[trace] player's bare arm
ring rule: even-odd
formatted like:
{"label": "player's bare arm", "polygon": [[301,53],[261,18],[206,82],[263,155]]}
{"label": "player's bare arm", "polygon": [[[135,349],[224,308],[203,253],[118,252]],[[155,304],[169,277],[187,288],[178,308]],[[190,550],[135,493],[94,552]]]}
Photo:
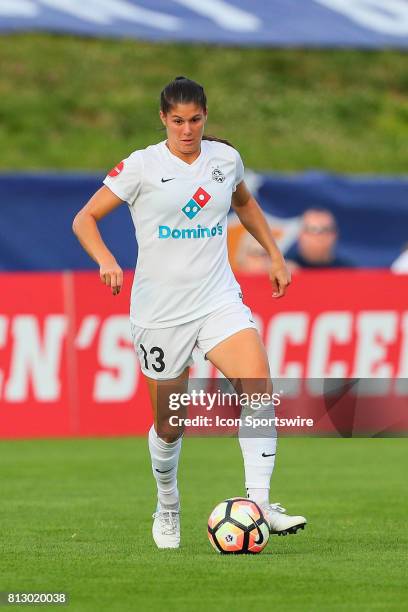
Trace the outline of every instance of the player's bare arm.
{"label": "player's bare arm", "polygon": [[113,295],[117,295],[121,290],[123,283],[123,273],[114,256],[104,242],[98,229],[97,222],[124,202],[119,198],[107,187],[103,186],[95,193],[84,207],[79,211],[74,219],[72,228],[82,246],[90,256],[100,267],[100,276],[102,283],[111,288]]}
{"label": "player's bare arm", "polygon": [[291,281],[291,276],[284,259],[274,239],[268,223],[261,208],[256,200],[249,191],[243,180],[238,186],[232,197],[232,206],[242,224],[247,230],[265,249],[271,257],[271,265],[269,275],[271,282],[275,285],[276,289],[272,295],[275,298],[282,297]]}

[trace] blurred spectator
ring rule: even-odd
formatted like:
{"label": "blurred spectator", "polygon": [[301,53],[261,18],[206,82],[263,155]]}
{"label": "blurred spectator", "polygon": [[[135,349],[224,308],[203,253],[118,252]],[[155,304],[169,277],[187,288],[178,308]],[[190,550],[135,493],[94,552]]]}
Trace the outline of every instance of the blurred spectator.
{"label": "blurred spectator", "polygon": [[297,250],[294,254],[286,259],[291,270],[295,270],[299,268],[333,268],[352,267],[352,264],[348,261],[338,257],[335,252],[338,235],[338,231],[336,221],[332,213],[325,209],[313,208],[305,211],[302,217],[301,226],[297,244]]}
{"label": "blurred spectator", "polygon": [[394,262],[392,263],[391,268],[392,272],[399,274],[408,274],[408,243],[404,245],[404,249]]}
{"label": "blurred spectator", "polygon": [[243,236],[239,243],[236,255],[236,264],[235,269],[237,272],[253,274],[263,274],[268,273],[271,262],[269,255],[265,250],[252,235],[246,232]]}

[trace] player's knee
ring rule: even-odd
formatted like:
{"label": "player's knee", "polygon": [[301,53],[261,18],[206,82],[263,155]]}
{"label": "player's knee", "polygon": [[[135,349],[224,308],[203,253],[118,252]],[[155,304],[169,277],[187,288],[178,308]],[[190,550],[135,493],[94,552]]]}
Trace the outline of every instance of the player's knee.
{"label": "player's knee", "polygon": [[262,364],[258,365],[260,366],[254,368],[253,371],[253,375],[252,377],[263,381],[264,385],[266,386],[271,383],[270,382],[270,375],[269,368],[266,367]]}
{"label": "player's knee", "polygon": [[248,370],[248,374],[247,378],[258,379],[261,381],[263,381],[266,386],[270,381],[270,373],[269,364],[266,358],[261,357],[257,359],[255,359],[247,365]]}
{"label": "player's knee", "polygon": [[262,363],[256,364],[255,362],[249,370],[246,378],[247,384],[254,386],[259,390],[266,393],[272,392],[272,382],[270,376],[269,366]]}

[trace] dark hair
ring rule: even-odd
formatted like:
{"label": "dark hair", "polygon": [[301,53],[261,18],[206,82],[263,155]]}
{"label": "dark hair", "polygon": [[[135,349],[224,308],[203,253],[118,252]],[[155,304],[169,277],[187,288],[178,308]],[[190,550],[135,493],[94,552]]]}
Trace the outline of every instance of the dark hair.
{"label": "dark hair", "polygon": [[[165,86],[160,95],[160,109],[165,115],[170,111],[172,107],[178,104],[184,104],[193,103],[200,107],[203,111],[207,111],[207,101],[204,89],[200,84],[183,76],[179,76]],[[203,140],[215,141],[223,143],[229,146],[234,147],[231,143],[226,140],[211,136],[203,135]]]}
{"label": "dark hair", "polygon": [[160,96],[160,108],[163,113],[167,114],[175,104],[194,103],[204,111],[207,109],[207,102],[205,93],[203,87],[196,82],[183,76],[178,76],[163,89]]}

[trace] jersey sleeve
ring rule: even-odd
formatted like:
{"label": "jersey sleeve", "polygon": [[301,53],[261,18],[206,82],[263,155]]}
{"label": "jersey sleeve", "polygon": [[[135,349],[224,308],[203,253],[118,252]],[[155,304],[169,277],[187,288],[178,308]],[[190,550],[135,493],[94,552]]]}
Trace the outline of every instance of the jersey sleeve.
{"label": "jersey sleeve", "polygon": [[103,182],[114,194],[122,200],[128,202],[129,206],[133,206],[140,191],[143,181],[143,159],[140,151],[136,151],[127,158],[118,163],[107,175]]}
{"label": "jersey sleeve", "polygon": [[244,178],[244,166],[240,155],[237,150],[236,153],[236,171],[233,190],[235,192],[237,187],[239,183],[241,183]]}

